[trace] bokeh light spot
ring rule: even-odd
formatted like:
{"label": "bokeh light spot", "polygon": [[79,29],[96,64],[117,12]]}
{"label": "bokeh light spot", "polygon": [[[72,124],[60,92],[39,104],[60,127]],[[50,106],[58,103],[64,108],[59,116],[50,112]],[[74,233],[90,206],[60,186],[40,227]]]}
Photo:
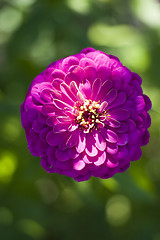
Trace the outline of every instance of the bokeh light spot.
{"label": "bokeh light spot", "polygon": [[160,27],[160,6],[158,1],[156,0],[134,0],[132,6],[133,4],[133,10],[136,15],[140,20],[146,24],[151,27]]}
{"label": "bokeh light spot", "polygon": [[16,169],[17,165],[17,160],[15,156],[16,155],[12,155],[14,154],[8,151],[3,151],[5,152],[1,153],[0,158],[0,181],[6,183],[7,183],[11,180],[14,173]]}
{"label": "bokeh light spot", "polygon": [[15,31],[20,25],[22,21],[22,13],[14,8],[7,6],[3,8],[2,9],[0,12],[0,33],[1,31],[5,33],[5,32],[10,33]]}
{"label": "bokeh light spot", "polygon": [[29,236],[35,239],[39,238],[43,238],[45,234],[45,229],[37,222],[31,219],[24,219],[20,221],[19,224],[20,229]]}
{"label": "bokeh light spot", "polygon": [[0,207],[0,224],[7,225],[11,225],[13,221],[13,216],[11,212],[8,208],[4,207]]}
{"label": "bokeh light spot", "polygon": [[106,216],[107,220],[111,225],[115,226],[119,226],[123,225],[129,220],[131,213],[131,207],[129,199],[122,195],[116,195],[112,197],[111,197],[107,203],[106,206]]}
{"label": "bokeh light spot", "polygon": [[100,23],[93,25],[89,28],[88,33],[88,37],[91,42],[92,43],[101,46],[118,47],[129,46],[135,44],[135,42],[139,42],[141,40],[141,36],[137,29],[132,27],[128,25],[117,25],[111,26],[106,24]]}
{"label": "bokeh light spot", "polygon": [[56,201],[57,198],[59,193],[58,190],[57,186],[52,180],[48,179],[44,179],[40,178],[42,179],[38,179],[35,183],[37,187],[44,202],[48,203],[49,204],[50,204]]}
{"label": "bokeh light spot", "polygon": [[89,0],[67,0],[67,3],[68,7],[74,11],[78,12],[79,13],[84,14],[89,12],[90,6]]}

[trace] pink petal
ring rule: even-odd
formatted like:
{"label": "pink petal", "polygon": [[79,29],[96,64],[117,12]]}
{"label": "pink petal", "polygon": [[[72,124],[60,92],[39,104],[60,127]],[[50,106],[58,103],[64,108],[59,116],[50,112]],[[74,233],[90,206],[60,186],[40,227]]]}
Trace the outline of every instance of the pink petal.
{"label": "pink petal", "polygon": [[99,112],[103,112],[106,108],[108,105],[109,104],[105,101],[101,103],[99,110]]}
{"label": "pink petal", "polygon": [[117,153],[118,152],[118,148],[117,144],[113,143],[108,143],[107,146],[107,150],[106,150],[109,154],[113,155]]}
{"label": "pink petal", "polygon": [[101,133],[100,133],[97,131],[93,131],[92,134],[93,132],[93,136],[96,142],[95,141],[95,145],[100,151],[104,151],[106,148],[106,142],[104,138],[102,137]]}
{"label": "pink petal", "polygon": [[110,168],[114,168],[118,166],[119,164],[119,162],[115,163],[111,162],[108,158],[107,162],[107,166]]}
{"label": "pink petal", "polygon": [[86,146],[86,134],[82,132],[80,132],[79,136],[79,140],[76,147],[77,152],[79,153],[83,152]]}
{"label": "pink petal", "polygon": [[98,159],[95,163],[94,161],[94,165],[99,166],[103,164],[105,162],[106,158],[106,152],[102,152],[100,156],[98,156]]}
{"label": "pink petal", "polygon": [[113,109],[115,110],[110,110],[109,113],[110,114],[112,118],[114,118],[119,121],[123,121],[128,119],[130,115],[130,112],[128,110],[124,109]]}
{"label": "pink petal", "polygon": [[69,127],[68,130],[69,132],[73,132],[74,131],[78,128],[78,124],[76,124],[72,123]]}
{"label": "pink petal", "polygon": [[70,89],[71,91],[74,95],[75,97],[77,95],[78,89],[76,82],[72,81],[70,84]]}
{"label": "pink petal", "polygon": [[101,131],[102,136],[109,142],[112,143],[116,143],[118,141],[118,137],[116,133],[113,131],[109,129],[103,128]]}
{"label": "pink petal", "polygon": [[94,142],[95,142],[95,141],[91,133],[87,133],[89,134],[86,134],[87,138],[86,145],[86,149],[85,150],[88,156],[93,157],[97,155],[98,153],[97,147],[96,149]]}
{"label": "pink petal", "polygon": [[77,171],[78,171],[82,170],[85,166],[85,165],[84,161],[80,160],[76,161],[73,165],[73,169]]}
{"label": "pink petal", "polygon": [[94,80],[96,81],[93,82],[92,89],[92,95],[91,96],[92,100],[96,100],[101,88],[102,84],[101,80],[98,78]]}

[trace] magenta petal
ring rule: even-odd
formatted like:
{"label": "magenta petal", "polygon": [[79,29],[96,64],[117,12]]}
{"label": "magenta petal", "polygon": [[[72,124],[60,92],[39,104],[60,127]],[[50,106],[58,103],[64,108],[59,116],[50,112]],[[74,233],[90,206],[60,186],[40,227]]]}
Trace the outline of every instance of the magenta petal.
{"label": "magenta petal", "polygon": [[130,115],[130,112],[128,110],[124,109],[113,109],[115,110],[110,110],[109,113],[111,116],[113,118],[119,121],[123,121],[128,119]]}
{"label": "magenta petal", "polygon": [[86,68],[88,66],[95,67],[95,65],[94,61],[88,58],[82,58],[79,63],[79,64],[82,68]]}
{"label": "magenta petal", "polygon": [[41,130],[43,129],[43,126],[36,120],[35,120],[32,125],[33,130],[38,133],[42,131]]}
{"label": "magenta petal", "polygon": [[129,83],[131,80],[132,76],[130,71],[125,67],[121,67],[117,68],[112,71],[112,79],[117,81],[122,80],[126,83]]}
{"label": "magenta petal", "polygon": [[120,134],[119,132],[118,136],[118,140],[117,144],[121,146],[125,145],[129,142],[128,141],[129,138],[127,133],[122,133]]}
{"label": "magenta petal", "polygon": [[122,132],[128,132],[128,124],[124,122],[121,122],[120,126],[116,129],[116,132],[122,133],[120,132],[124,133]]}
{"label": "magenta petal", "polygon": [[59,91],[60,89],[60,84],[63,82],[65,82],[61,79],[57,78],[52,81],[52,86],[54,90],[55,93],[55,89]]}
{"label": "magenta petal", "polygon": [[115,89],[111,89],[106,95],[104,98],[105,101],[109,104],[113,102],[117,96],[117,90]]}
{"label": "magenta petal", "polygon": [[63,101],[68,103],[68,105],[74,106],[74,103],[76,100],[75,96],[71,93],[69,87],[64,83],[63,82],[60,86],[62,94],[63,94],[62,97],[62,99]]}
{"label": "magenta petal", "polygon": [[70,136],[68,140],[67,139],[67,143],[66,143],[69,148],[70,148],[76,145],[79,139],[79,131],[73,131]]}
{"label": "magenta petal", "polygon": [[83,81],[82,83],[80,83],[79,87],[79,91],[85,96],[83,97],[90,99],[91,95],[91,85],[89,81],[87,80]]}
{"label": "magenta petal", "polygon": [[118,121],[109,117],[108,121],[107,119],[106,121],[109,126],[114,128],[118,128],[119,127],[121,123]]}
{"label": "magenta petal", "polygon": [[106,95],[110,89],[111,89],[113,84],[112,85],[112,81],[106,80],[108,81],[105,81],[102,85],[101,89],[99,93],[99,99],[102,100],[103,100],[103,99]]}
{"label": "magenta petal", "polygon": [[69,126],[70,126],[70,122],[63,122],[65,123],[60,123],[55,125],[54,127],[54,131],[55,133],[59,133],[67,131]]}
{"label": "magenta petal", "polygon": [[138,112],[142,112],[144,110],[145,106],[145,102],[143,96],[137,96],[136,101],[135,99],[136,105],[136,109]]}
{"label": "magenta petal", "polygon": [[51,102],[52,98],[51,90],[46,88],[47,89],[42,90],[41,94],[40,92],[40,97],[42,101],[47,102]]}
{"label": "magenta petal", "polygon": [[79,77],[74,73],[72,72],[70,72],[66,74],[65,79],[66,85],[67,83],[69,85],[72,81],[77,82],[75,83],[79,85],[80,81]]}
{"label": "magenta petal", "polygon": [[97,78],[93,83],[92,88],[92,95],[91,96],[92,100],[96,100],[101,88],[102,84],[101,79]]}
{"label": "magenta petal", "polygon": [[57,122],[57,120],[55,116],[50,116],[47,120],[46,122],[48,126],[53,127],[54,127]]}
{"label": "magenta petal", "polygon": [[51,103],[52,104],[47,104],[43,105],[42,110],[43,113],[46,114],[50,113],[54,113],[55,107],[55,105]]}
{"label": "magenta petal", "polygon": [[86,144],[86,149],[85,150],[88,156],[93,157],[97,155],[98,153],[98,151],[96,147],[94,141],[95,143],[95,141],[91,133],[87,133],[89,134],[86,134],[87,139]]}
{"label": "magenta petal", "polygon": [[82,70],[84,69],[79,66],[74,66],[70,69],[70,73],[71,72],[77,76],[79,80],[79,82],[81,82],[85,80],[86,79],[84,70]]}
{"label": "magenta petal", "polygon": [[55,155],[58,160],[63,162],[64,161],[70,160],[69,159],[70,157],[68,153],[68,149],[64,150],[60,150],[58,147],[55,152]]}
{"label": "magenta petal", "polygon": [[151,101],[147,95],[143,95],[143,96],[145,103],[145,107],[146,111],[149,111],[150,110],[152,105]]}
{"label": "magenta petal", "polygon": [[78,171],[82,170],[85,166],[85,165],[84,161],[80,160],[76,161],[73,165],[73,169],[77,171]]}
{"label": "magenta petal", "polygon": [[76,147],[77,152],[79,153],[83,152],[86,146],[86,134],[82,132],[80,132],[79,136],[79,140]]}
{"label": "magenta petal", "polygon": [[126,94],[123,92],[119,92],[115,100],[110,104],[108,108],[110,109],[113,108],[117,107],[121,105],[125,102],[126,98]]}
{"label": "magenta petal", "polygon": [[59,134],[52,133],[54,132],[52,131],[51,131],[47,134],[46,139],[47,143],[52,146],[57,146],[59,142],[59,136],[60,138]]}
{"label": "magenta petal", "polygon": [[93,131],[93,136],[95,140],[95,145],[100,151],[104,151],[106,148],[106,142],[104,138],[102,137],[101,133],[100,133],[97,131]]}
{"label": "magenta petal", "polygon": [[106,158],[106,152],[102,152],[100,156],[98,156],[98,159],[95,163],[94,161],[94,165],[99,166],[103,164],[105,162]]}
{"label": "magenta petal", "polygon": [[98,69],[99,68],[103,66],[105,66],[105,67],[110,69],[110,67],[111,69],[110,58],[104,54],[100,54],[95,58],[95,62]]}
{"label": "magenta petal", "polygon": [[70,110],[73,108],[71,106],[64,102],[60,100],[56,99],[54,99],[54,104],[58,109],[63,110]]}
{"label": "magenta petal", "polygon": [[64,79],[65,75],[65,74],[62,70],[58,69],[56,69],[51,73],[53,74],[51,74],[53,78],[57,78]]}
{"label": "magenta petal", "polygon": [[99,77],[102,81],[103,82],[110,79],[111,77],[111,69],[104,66],[100,66],[102,67],[99,67],[98,71],[97,75],[98,73],[98,79]]}
{"label": "magenta petal", "polygon": [[129,119],[127,120],[129,131],[132,131],[136,129],[136,125],[134,121],[131,119]]}
{"label": "magenta petal", "polygon": [[116,133],[113,131],[109,129],[103,128],[101,131],[102,136],[109,142],[112,143],[116,143],[118,141],[118,137]]}
{"label": "magenta petal", "polygon": [[62,68],[64,72],[67,72],[70,67],[70,66],[74,65],[78,65],[79,63],[79,62],[78,58],[74,57],[75,56],[71,56],[66,58],[65,58],[62,63]]}
{"label": "magenta petal", "polygon": [[92,84],[97,77],[97,72],[95,68],[90,66],[89,66],[85,68],[84,69],[85,75],[87,80]]}

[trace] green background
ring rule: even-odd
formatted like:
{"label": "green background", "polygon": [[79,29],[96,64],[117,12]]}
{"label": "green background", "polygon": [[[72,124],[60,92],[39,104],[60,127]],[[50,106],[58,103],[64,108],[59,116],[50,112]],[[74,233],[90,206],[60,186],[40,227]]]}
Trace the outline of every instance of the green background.
{"label": "green background", "polygon": [[[0,239],[5,240],[55,240],[90,239],[95,240],[100,239],[117,240],[160,240],[160,113],[160,1],[156,0],[54,0],[0,0],[0,7]],[[21,126],[20,117],[20,105],[24,100],[28,88],[32,80],[52,62],[70,55],[75,54],[85,47],[93,47],[114,55],[118,56],[123,63],[133,71],[141,75],[143,82],[142,86],[145,93],[151,98],[153,106],[150,112],[152,119],[150,143],[142,149],[143,153],[141,160],[132,163],[129,170],[108,180],[104,180],[93,178],[86,182],[78,183],[67,177],[54,174],[48,174],[40,165],[40,159],[32,156],[28,150],[24,132]]]}

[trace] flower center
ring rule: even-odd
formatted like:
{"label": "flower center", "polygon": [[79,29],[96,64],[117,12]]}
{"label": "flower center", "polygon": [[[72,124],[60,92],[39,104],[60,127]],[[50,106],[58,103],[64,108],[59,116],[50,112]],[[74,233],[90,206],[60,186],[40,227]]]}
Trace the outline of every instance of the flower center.
{"label": "flower center", "polygon": [[79,126],[79,128],[85,132],[85,133],[89,133],[92,129],[96,129],[102,125],[100,118],[102,115],[103,114],[99,112],[100,105],[98,102],[90,100],[85,100],[83,104],[81,104],[78,102],[77,101],[74,107],[75,121]]}

